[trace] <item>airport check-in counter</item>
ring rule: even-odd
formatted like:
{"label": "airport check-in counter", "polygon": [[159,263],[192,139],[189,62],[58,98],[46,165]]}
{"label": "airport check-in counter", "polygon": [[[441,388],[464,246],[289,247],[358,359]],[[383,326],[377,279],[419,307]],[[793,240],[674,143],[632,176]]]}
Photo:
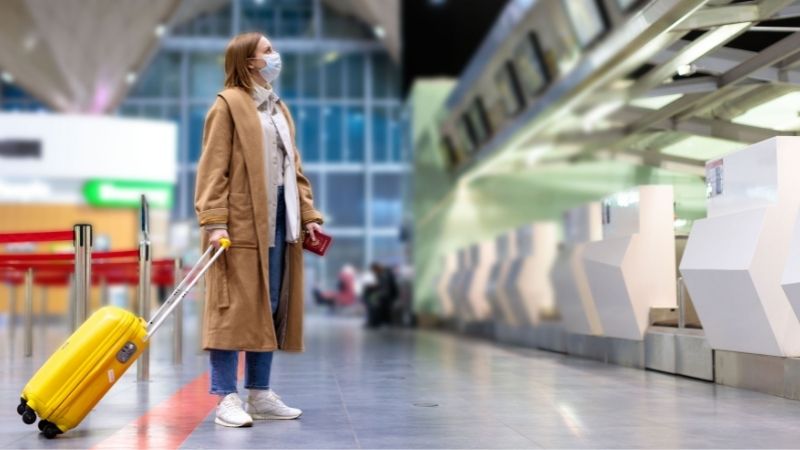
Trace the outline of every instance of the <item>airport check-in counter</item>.
{"label": "airport check-in counter", "polygon": [[457,270],[458,262],[458,254],[451,252],[442,258],[443,262],[443,267],[441,272],[436,281],[435,288],[439,302],[439,317],[443,319],[451,319],[454,314],[454,305],[450,289],[451,280]]}
{"label": "airport check-in counter", "polygon": [[587,243],[600,240],[602,236],[602,224],[601,205],[598,201],[571,209],[565,212],[563,221],[564,237],[551,273],[557,307],[564,327],[567,332],[585,335],[602,335],[602,330],[598,311],[590,289],[583,261],[583,254]]}
{"label": "airport check-in counter", "polygon": [[708,217],[694,222],[680,267],[681,273],[703,326],[707,340],[713,349],[748,354],[779,356],[800,356],[800,324],[789,300],[798,300],[792,283],[798,278],[797,249],[790,247],[797,244],[797,223],[800,201],[800,137],[777,137],[747,147],[706,164],[708,191]]}
{"label": "airport check-in counter", "polygon": [[517,253],[516,242],[516,230],[499,236],[495,240],[497,252],[497,258],[491,269],[489,281],[487,288],[487,296],[489,300],[493,319],[497,323],[512,325],[517,325],[518,319],[511,309],[511,304],[504,288],[505,281],[508,277],[515,258]]}
{"label": "airport check-in counter", "polygon": [[471,247],[472,257],[472,264],[469,273],[469,285],[466,291],[466,316],[462,317],[465,323],[478,322],[485,322],[491,319],[491,308],[489,300],[486,295],[492,269],[497,259],[496,255],[497,251],[495,243],[492,239],[475,245]]}
{"label": "airport check-in counter", "polygon": [[607,197],[602,204],[603,240],[587,243],[583,252],[584,265],[592,296],[597,308],[604,336],[641,342],[649,325],[650,308],[676,308],[676,294],[674,214],[673,186],[643,186]]}
{"label": "airport check-in counter", "polygon": [[456,260],[457,264],[456,269],[451,276],[448,288],[449,294],[453,307],[454,319],[461,320],[465,315],[466,292],[469,284],[469,271],[471,264],[471,254],[469,248],[462,248],[457,251],[456,256]]}
{"label": "airport check-in counter", "polygon": [[510,266],[503,284],[502,298],[507,300],[516,325],[533,326],[538,324],[543,315],[554,315],[555,309],[550,273],[556,257],[558,240],[558,229],[556,223],[546,222],[540,222],[518,229],[515,237],[517,253]]}

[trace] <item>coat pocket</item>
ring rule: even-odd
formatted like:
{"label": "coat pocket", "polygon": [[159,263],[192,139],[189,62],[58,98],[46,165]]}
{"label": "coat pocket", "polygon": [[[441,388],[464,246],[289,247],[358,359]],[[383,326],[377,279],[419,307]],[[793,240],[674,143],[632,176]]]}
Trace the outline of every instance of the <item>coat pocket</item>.
{"label": "coat pocket", "polygon": [[230,302],[228,284],[228,271],[227,256],[226,252],[221,255],[211,267],[208,279],[210,286],[208,286],[211,296],[217,308],[223,309],[230,307]]}
{"label": "coat pocket", "polygon": [[228,230],[233,247],[250,248],[257,248],[257,240],[252,203],[249,195],[245,193],[229,193],[229,207]]}

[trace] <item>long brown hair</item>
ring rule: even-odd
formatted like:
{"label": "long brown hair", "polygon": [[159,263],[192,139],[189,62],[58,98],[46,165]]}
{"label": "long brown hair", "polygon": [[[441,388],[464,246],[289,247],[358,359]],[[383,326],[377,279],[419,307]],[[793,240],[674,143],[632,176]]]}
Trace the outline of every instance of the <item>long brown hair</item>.
{"label": "long brown hair", "polygon": [[227,46],[225,54],[225,80],[224,84],[226,88],[238,87],[245,89],[248,93],[253,91],[253,84],[248,66],[248,59],[253,57],[257,48],[259,41],[264,35],[257,32],[251,32],[238,35],[232,38]]}

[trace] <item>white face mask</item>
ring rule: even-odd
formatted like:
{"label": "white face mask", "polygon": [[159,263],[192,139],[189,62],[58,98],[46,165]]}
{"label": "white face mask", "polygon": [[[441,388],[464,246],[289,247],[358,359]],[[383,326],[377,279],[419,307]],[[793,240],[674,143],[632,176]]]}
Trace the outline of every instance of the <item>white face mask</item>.
{"label": "white face mask", "polygon": [[282,66],[282,62],[280,54],[275,52],[262,56],[262,58],[265,62],[265,66],[259,70],[260,74],[267,82],[272,83],[276,79],[277,79],[281,71]]}

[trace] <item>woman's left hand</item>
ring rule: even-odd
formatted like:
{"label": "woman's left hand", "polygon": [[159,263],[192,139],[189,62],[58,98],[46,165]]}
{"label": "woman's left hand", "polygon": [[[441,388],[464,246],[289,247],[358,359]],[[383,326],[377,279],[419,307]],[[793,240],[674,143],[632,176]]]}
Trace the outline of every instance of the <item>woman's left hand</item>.
{"label": "woman's left hand", "polygon": [[310,222],[305,225],[305,227],[306,231],[314,243],[317,239],[316,238],[316,233],[322,231],[322,228],[318,223],[314,222]]}

